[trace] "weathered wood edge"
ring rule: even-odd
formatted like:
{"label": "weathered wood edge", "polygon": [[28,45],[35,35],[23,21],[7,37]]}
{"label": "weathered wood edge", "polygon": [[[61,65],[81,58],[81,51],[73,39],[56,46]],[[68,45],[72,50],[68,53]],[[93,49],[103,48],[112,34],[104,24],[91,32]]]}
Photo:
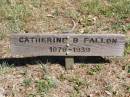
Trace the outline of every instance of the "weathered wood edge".
{"label": "weathered wood edge", "polygon": [[20,33],[14,34],[14,33],[9,36],[11,36],[24,35],[73,35],[71,36],[76,35],[82,35],[95,36],[108,36],[106,35],[111,36],[118,36],[125,37],[125,35],[123,34],[112,34],[114,33],[106,34],[94,34],[96,33],[92,34],[82,34],[70,33],[71,34],[65,33],[66,34],[62,33]]}

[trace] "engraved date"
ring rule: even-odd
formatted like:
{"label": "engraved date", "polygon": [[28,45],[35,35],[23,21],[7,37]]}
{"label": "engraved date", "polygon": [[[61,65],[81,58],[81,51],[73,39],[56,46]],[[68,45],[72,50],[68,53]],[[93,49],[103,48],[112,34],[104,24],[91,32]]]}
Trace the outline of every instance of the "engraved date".
{"label": "engraved date", "polygon": [[72,52],[76,52],[74,53],[79,52],[79,53],[82,52],[80,53],[85,52],[90,52],[91,49],[88,47],[74,47],[70,48],[64,47],[49,47],[49,51],[52,52],[60,52],[58,53],[62,52],[66,52],[68,51]]}

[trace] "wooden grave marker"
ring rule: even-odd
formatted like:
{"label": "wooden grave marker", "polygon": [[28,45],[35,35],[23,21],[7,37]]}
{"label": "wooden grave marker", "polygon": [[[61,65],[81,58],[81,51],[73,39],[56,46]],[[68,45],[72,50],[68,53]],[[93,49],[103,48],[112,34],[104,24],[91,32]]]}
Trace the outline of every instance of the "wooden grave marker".
{"label": "wooden grave marker", "polygon": [[122,34],[43,34],[25,33],[20,33],[18,34],[12,34],[11,37],[11,50],[12,56],[16,56],[17,55],[25,57],[40,56],[64,56],[67,58],[71,58],[65,60],[67,66],[70,68],[72,68],[72,66],[68,66],[68,65],[72,65],[66,62],[72,61],[70,62],[73,63],[72,58],[72,57],[77,56],[123,56],[124,52],[125,44],[125,36]]}

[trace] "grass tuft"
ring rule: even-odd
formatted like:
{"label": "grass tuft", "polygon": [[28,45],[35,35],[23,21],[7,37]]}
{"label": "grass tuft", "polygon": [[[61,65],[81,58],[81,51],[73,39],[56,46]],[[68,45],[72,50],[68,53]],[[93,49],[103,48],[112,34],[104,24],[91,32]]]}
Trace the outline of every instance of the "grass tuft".
{"label": "grass tuft", "polygon": [[90,69],[88,72],[88,74],[93,75],[94,75],[99,72],[100,72],[102,68],[101,65],[96,65],[95,67],[91,68]]}
{"label": "grass tuft", "polygon": [[11,65],[6,62],[2,62],[4,63],[0,64],[0,74],[4,74],[10,71],[14,66],[14,64],[11,64]]}
{"label": "grass tuft", "polygon": [[29,78],[23,80],[23,85],[26,87],[30,86],[32,81],[30,78],[28,79]]}
{"label": "grass tuft", "polygon": [[44,77],[46,78],[36,81],[36,85],[38,92],[38,93],[42,95],[42,94],[46,94],[49,90],[56,87],[56,81],[52,78],[48,76]]}

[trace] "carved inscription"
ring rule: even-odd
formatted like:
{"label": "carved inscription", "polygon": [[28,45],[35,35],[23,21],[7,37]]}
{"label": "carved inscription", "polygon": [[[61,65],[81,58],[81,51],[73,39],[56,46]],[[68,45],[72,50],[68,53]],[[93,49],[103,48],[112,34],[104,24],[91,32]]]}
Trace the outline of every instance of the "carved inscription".
{"label": "carved inscription", "polygon": [[[40,37],[19,37],[19,39],[18,39],[20,43],[38,43],[51,44],[56,43],[57,44],[61,43],[64,44],[65,43],[66,44],[69,38],[65,38],[53,37],[48,37],[44,38]],[[96,37],[98,38],[92,38],[86,37],[88,38],[83,38],[83,43],[103,43],[110,44],[117,43],[117,38],[105,38],[107,39],[101,38]],[[79,39],[77,38],[73,38],[73,43],[78,43],[79,41]]]}

